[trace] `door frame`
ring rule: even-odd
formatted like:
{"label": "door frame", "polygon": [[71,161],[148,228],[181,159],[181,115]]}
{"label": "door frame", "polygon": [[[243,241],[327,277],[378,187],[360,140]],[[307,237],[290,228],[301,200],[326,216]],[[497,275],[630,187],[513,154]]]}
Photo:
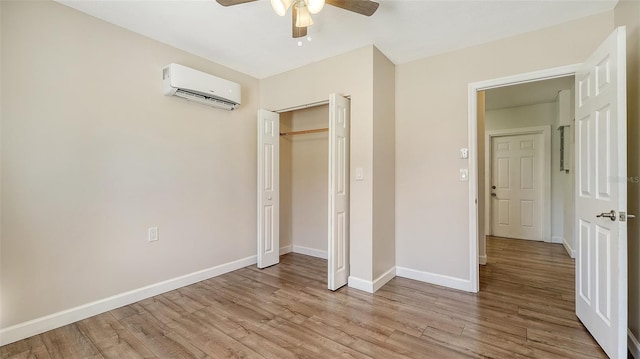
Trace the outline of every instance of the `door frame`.
{"label": "door frame", "polygon": [[468,290],[471,292],[479,292],[479,237],[478,198],[478,143],[477,139],[478,133],[478,118],[477,114],[478,106],[478,92],[490,89],[555,78],[575,75],[581,64],[574,64],[565,66],[536,71],[471,83],[468,86],[468,141],[470,150],[469,161],[469,286]]}
{"label": "door frame", "polygon": [[[346,98],[351,105],[351,95],[334,92],[328,95],[327,99],[309,103],[292,106],[275,110],[266,110],[279,115],[283,113],[315,107],[322,106],[329,106],[331,102],[331,96],[334,95]],[[329,241],[331,236],[329,235],[327,239],[327,257],[323,259],[327,259],[327,274],[329,277],[331,270],[331,254]],[[352,180],[350,174],[350,164],[346,168],[347,173],[346,174],[348,192],[350,195],[350,189],[352,186]],[[349,197],[346,210],[348,214],[348,220],[347,225],[349,229],[351,226],[351,198]],[[351,139],[352,135],[351,128],[351,122],[349,119],[349,128],[347,138],[347,143],[350,148],[351,145]],[[351,241],[350,238],[350,229],[347,232],[347,248],[350,248]],[[294,246],[292,245],[290,250],[285,252],[280,251],[283,247],[278,248],[279,256],[292,251]],[[349,268],[349,263],[351,263],[351,252],[350,249],[347,258],[347,268]],[[330,152],[326,153],[329,158],[329,165],[331,166]],[[351,153],[349,150],[348,160],[351,164]],[[328,122],[328,128],[332,127],[330,118]],[[349,116],[352,112],[352,108],[349,104]],[[327,193],[331,194],[330,188],[327,188]],[[331,218],[328,218],[328,224],[331,224]],[[332,284],[328,279],[328,285]],[[348,278],[350,273],[346,273]],[[332,116],[330,112],[328,116]]]}
{"label": "door frame", "polygon": [[[543,230],[543,242],[551,243],[551,125],[543,126],[487,131],[485,137],[485,187],[491,182],[492,161],[491,142],[494,137],[501,137],[532,134],[542,135],[543,149],[542,147],[543,164],[542,187],[543,185],[542,204],[542,217],[541,215]],[[485,190],[485,235],[491,235],[491,200],[490,191]]]}

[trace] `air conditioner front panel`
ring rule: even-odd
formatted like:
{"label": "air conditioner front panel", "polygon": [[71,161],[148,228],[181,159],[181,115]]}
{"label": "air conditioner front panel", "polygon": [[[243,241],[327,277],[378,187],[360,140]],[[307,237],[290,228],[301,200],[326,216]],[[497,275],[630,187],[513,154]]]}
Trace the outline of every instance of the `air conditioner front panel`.
{"label": "air conditioner front panel", "polygon": [[175,91],[174,96],[180,97],[185,99],[191,101],[217,108],[225,109],[226,110],[231,111],[237,108],[238,105],[230,102],[218,100],[212,97],[204,96],[179,89]]}
{"label": "air conditioner front panel", "polygon": [[241,89],[239,84],[196,70],[177,64],[170,64],[165,69],[163,74],[165,83],[164,90],[165,94],[170,95],[175,95],[178,89],[184,90],[190,93],[197,94],[235,104],[240,104],[241,100]]}

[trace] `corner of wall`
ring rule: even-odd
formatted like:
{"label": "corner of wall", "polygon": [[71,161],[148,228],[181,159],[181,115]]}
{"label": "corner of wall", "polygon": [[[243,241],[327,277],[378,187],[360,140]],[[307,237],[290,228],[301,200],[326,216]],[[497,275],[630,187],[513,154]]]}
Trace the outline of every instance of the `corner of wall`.
{"label": "corner of wall", "polygon": [[372,278],[383,276],[391,270],[395,273],[395,160],[396,137],[395,132],[395,66],[381,51],[374,47],[373,52],[373,176],[373,227],[373,259]]}

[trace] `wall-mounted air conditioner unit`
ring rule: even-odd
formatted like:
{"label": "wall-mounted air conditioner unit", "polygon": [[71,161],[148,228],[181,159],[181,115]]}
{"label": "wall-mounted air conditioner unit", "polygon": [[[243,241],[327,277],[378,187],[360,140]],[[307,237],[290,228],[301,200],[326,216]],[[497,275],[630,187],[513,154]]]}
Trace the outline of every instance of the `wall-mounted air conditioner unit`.
{"label": "wall-mounted air conditioner unit", "polygon": [[239,84],[196,70],[177,64],[173,63],[166,66],[163,70],[163,78],[164,94],[170,96],[177,96],[191,101],[226,110],[234,110],[241,104],[241,88]]}

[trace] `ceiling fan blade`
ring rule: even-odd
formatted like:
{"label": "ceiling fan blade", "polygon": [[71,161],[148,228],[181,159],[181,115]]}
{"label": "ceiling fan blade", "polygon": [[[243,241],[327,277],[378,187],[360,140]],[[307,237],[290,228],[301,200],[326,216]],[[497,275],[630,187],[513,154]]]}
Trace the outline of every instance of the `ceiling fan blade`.
{"label": "ceiling fan blade", "polygon": [[297,27],[296,24],[297,19],[298,15],[298,7],[296,6],[292,6],[292,37],[295,38],[305,37],[307,34],[307,27]]}
{"label": "ceiling fan blade", "polygon": [[257,0],[216,0],[219,4],[226,7],[240,4],[250,2],[255,1]]}
{"label": "ceiling fan blade", "polygon": [[325,0],[327,4],[328,4],[366,16],[370,16],[375,13],[379,6],[378,2],[367,0]]}

